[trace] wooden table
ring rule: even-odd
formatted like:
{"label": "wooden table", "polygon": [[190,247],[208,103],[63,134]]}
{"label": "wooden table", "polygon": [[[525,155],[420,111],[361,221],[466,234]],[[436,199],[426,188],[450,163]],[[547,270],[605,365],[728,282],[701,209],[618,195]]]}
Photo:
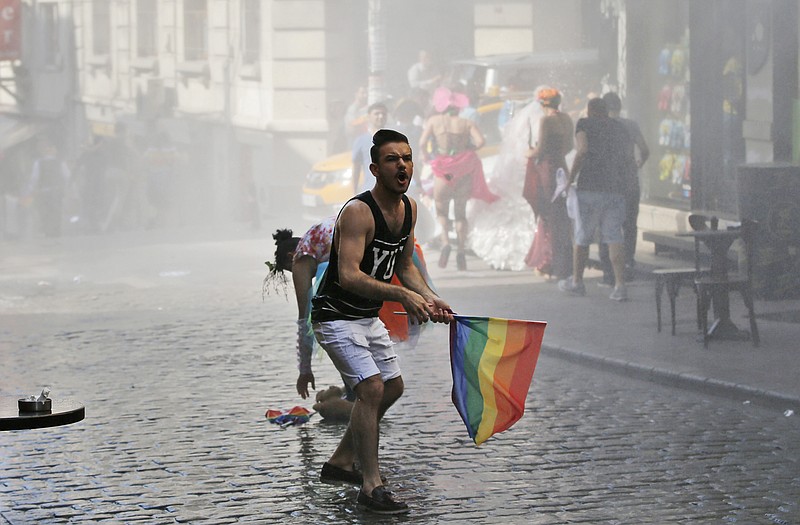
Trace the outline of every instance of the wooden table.
{"label": "wooden table", "polygon": [[20,395],[14,396],[0,396],[0,431],[20,430],[51,427],[71,424],[83,420],[85,416],[85,407],[79,402],[69,399],[53,399],[51,412],[20,412],[18,406],[18,400],[25,397]]}
{"label": "wooden table", "polygon": [[[693,237],[701,241],[710,250],[711,258],[709,273],[711,277],[724,281],[728,279],[728,259],[727,255],[731,245],[737,238],[741,237],[741,229],[710,229],[681,233],[677,236]],[[716,287],[715,292],[712,296],[712,302],[714,309],[715,320],[709,328],[708,333],[709,338],[733,340],[745,340],[750,338],[749,333],[738,329],[730,318],[729,291],[726,287]]]}

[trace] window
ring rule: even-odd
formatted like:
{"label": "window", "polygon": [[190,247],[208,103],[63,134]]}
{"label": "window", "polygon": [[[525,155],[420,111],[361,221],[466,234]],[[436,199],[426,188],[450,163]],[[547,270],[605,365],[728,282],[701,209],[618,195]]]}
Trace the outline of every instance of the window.
{"label": "window", "polygon": [[110,53],[111,23],[110,2],[107,0],[95,0],[92,4],[92,51],[94,55],[107,55]]}
{"label": "window", "polygon": [[58,4],[54,3],[40,3],[38,7],[41,21],[42,51],[42,57],[44,65],[49,66],[53,66],[58,65],[60,58],[60,50],[59,33],[60,31],[58,13]]}
{"label": "window", "polygon": [[207,0],[184,0],[184,58],[189,61],[206,60],[208,54],[207,49],[208,43]]}
{"label": "window", "polygon": [[137,56],[141,58],[148,57],[154,57],[157,53],[157,38],[158,16],[156,0],[137,0],[136,20],[137,24],[136,28],[137,36]]}
{"label": "window", "polygon": [[244,0],[242,15],[242,55],[244,64],[253,64],[258,62],[260,57],[261,35],[260,37],[261,21],[261,0]]}

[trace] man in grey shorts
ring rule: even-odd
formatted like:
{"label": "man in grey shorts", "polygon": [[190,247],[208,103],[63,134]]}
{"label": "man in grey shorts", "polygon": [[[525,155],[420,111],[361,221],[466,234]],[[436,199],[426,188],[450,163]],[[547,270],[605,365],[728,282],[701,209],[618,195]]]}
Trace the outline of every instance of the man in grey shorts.
{"label": "man in grey shorts", "polygon": [[576,154],[570,172],[569,185],[577,178],[577,191],[579,219],[576,223],[573,258],[573,276],[558,282],[561,291],[578,295],[585,295],[583,276],[589,253],[589,246],[593,242],[595,231],[600,230],[600,242],[607,244],[615,279],[615,287],[609,299],[625,302],[628,298],[623,278],[624,268],[623,234],[622,227],[625,217],[625,203],[624,194],[626,182],[625,176],[629,169],[627,162],[626,147],[630,139],[622,124],[609,117],[606,103],[601,98],[593,98],[588,102],[587,117],[579,120],[576,126]]}
{"label": "man in grey shorts", "polygon": [[[377,316],[384,300],[400,302],[410,316],[420,323],[428,321],[448,323],[454,319],[449,306],[430,289],[412,261],[414,230],[417,213],[417,203],[405,195],[413,175],[412,153],[406,136],[392,130],[379,130],[373,137],[370,171],[375,178],[374,187],[354,197],[345,204],[336,221],[328,267],[312,304],[311,319],[316,338],[329,355],[337,369],[357,395],[348,428],[334,453],[322,467],[321,480],[340,481],[362,485],[356,502],[368,510],[379,513],[394,514],[408,512],[408,505],[395,499],[383,485],[378,462],[379,421],[387,410],[402,394],[404,386],[397,358],[387,331]],[[395,271],[404,286],[390,284]],[[360,472],[353,466],[357,459],[360,465]]]}

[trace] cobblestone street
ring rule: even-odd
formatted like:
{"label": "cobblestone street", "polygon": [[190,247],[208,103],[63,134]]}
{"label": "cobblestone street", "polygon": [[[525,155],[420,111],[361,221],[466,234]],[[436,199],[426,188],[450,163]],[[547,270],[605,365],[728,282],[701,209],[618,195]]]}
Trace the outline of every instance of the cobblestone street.
{"label": "cobblestone street", "polygon": [[[313,418],[308,424],[283,430],[266,422],[265,410],[303,404],[295,392],[294,304],[281,296],[260,297],[262,247],[239,242],[137,248],[151,267],[130,269],[125,278],[108,279],[101,273],[131,255],[127,252],[94,253],[89,275],[66,270],[61,280],[40,281],[12,276],[3,281],[0,317],[0,385],[4,393],[33,393],[49,384],[54,398],[75,397],[86,404],[86,420],[66,427],[0,433],[0,516],[13,525],[91,522],[126,523],[493,523],[524,524],[597,523],[800,523],[799,418],[785,416],[781,411],[635,380],[566,362],[544,352],[535,374],[525,417],[510,430],[475,448],[451,403],[446,327],[427,327],[416,348],[400,350],[407,392],[382,425],[381,460],[391,488],[413,507],[408,516],[386,519],[362,513],[354,504],[356,488],[320,484],[317,473],[345,427]],[[503,301],[479,285],[459,292],[463,304],[490,306]],[[324,358],[315,361],[318,388],[338,383],[332,365]],[[204,263],[183,273],[197,259]]]}

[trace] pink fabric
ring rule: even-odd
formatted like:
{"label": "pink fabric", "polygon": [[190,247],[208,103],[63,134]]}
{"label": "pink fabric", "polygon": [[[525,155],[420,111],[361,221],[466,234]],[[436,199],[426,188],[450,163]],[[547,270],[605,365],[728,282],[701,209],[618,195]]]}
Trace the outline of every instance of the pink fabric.
{"label": "pink fabric", "polygon": [[523,190],[523,196],[529,203],[534,213],[538,217],[545,213],[555,189],[555,179],[551,172],[551,170],[554,174],[553,164],[548,160],[538,162],[534,159],[529,159],[527,164],[526,173],[526,177]]}
{"label": "pink fabric", "polygon": [[481,160],[473,150],[466,150],[458,154],[451,156],[441,156],[437,157],[431,161],[431,166],[434,176],[444,178],[452,184],[464,176],[472,175],[472,183],[471,198],[478,198],[490,203],[496,201],[499,197],[491,192],[486,182]]}
{"label": "pink fabric", "polygon": [[537,221],[537,226],[533,242],[525,259],[526,265],[534,268],[545,274],[552,274],[553,251],[552,242],[552,235],[549,223],[544,217],[540,217]]}
{"label": "pink fabric", "polygon": [[438,87],[434,93],[432,99],[435,111],[439,113],[445,111],[448,107],[453,106],[459,109],[463,109],[469,105],[469,99],[464,93],[451,92],[448,88],[442,87]]}
{"label": "pink fabric", "polygon": [[548,199],[553,193],[553,181],[550,173],[552,164],[547,160],[540,162],[530,158],[527,166],[525,186],[523,194],[533,210],[537,220],[537,225],[535,235],[529,251],[525,259],[527,265],[536,269],[543,273],[550,274],[552,269],[553,253],[553,243],[551,227],[549,220],[549,216],[551,209],[551,204]]}

